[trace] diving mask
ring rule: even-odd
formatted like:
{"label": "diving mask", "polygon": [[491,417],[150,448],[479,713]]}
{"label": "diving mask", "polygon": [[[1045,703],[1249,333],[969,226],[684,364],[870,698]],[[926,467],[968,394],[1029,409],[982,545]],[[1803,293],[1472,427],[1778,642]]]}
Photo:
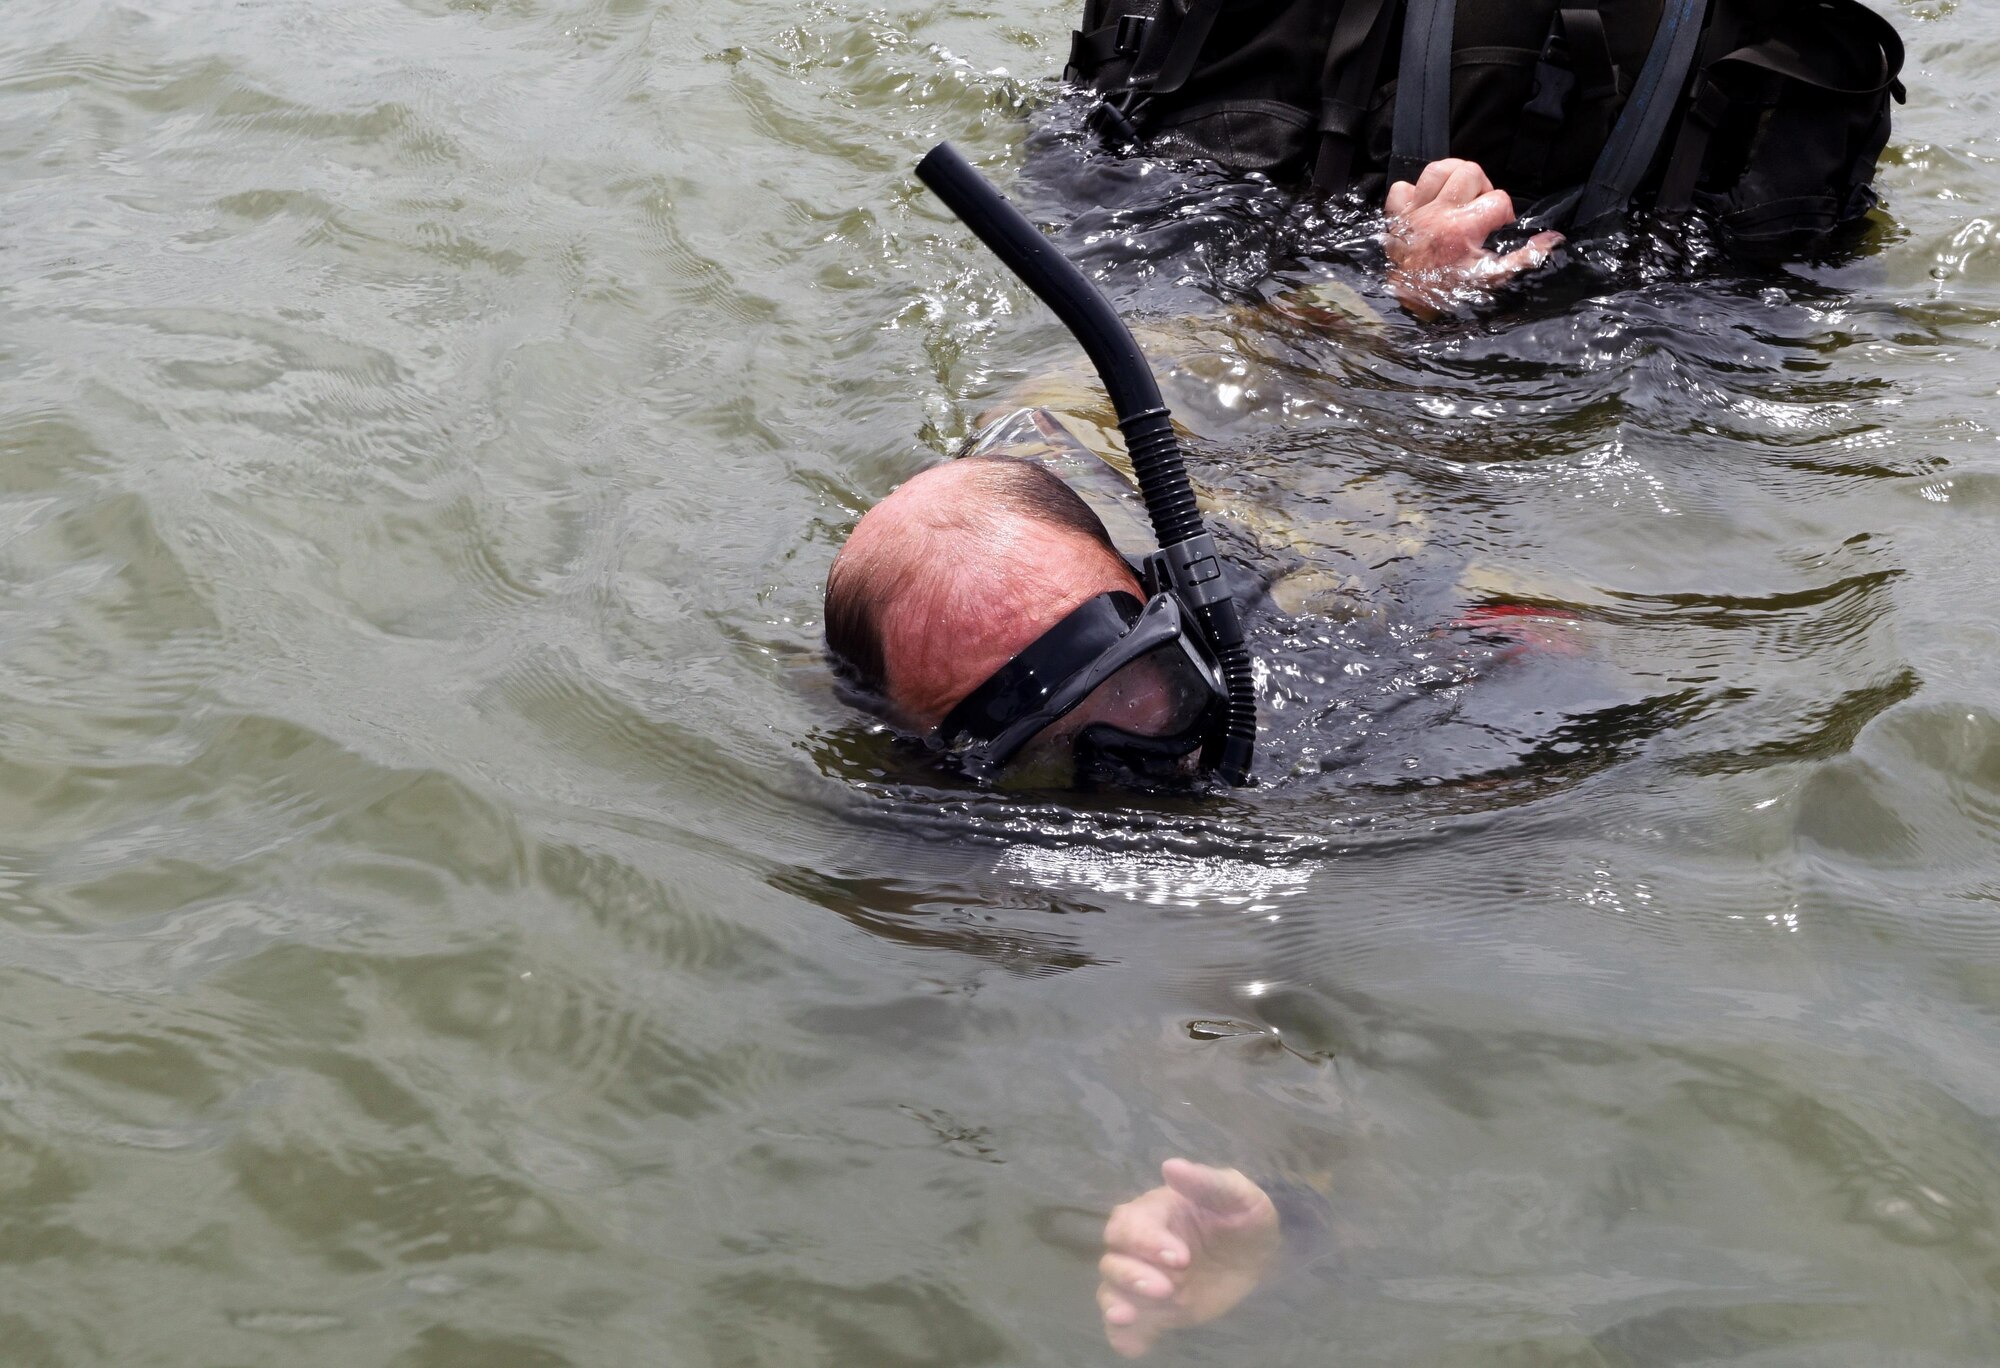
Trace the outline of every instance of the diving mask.
{"label": "diving mask", "polygon": [[1198,752],[1222,730],[1229,696],[1220,664],[1177,596],[1162,591],[1143,604],[1134,595],[1116,590],[1085,601],[977,687],[949,713],[933,735],[933,744],[950,753],[971,777],[989,781],[1011,766],[1034,767],[1036,757],[1073,760],[1076,777],[1133,782],[1161,782],[1194,776]]}

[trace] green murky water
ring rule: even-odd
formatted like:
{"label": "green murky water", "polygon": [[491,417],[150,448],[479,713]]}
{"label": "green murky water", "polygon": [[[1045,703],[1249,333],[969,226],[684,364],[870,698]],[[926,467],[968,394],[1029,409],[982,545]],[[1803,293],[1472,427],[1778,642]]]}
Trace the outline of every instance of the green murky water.
{"label": "green murky water", "polygon": [[[1362,612],[1269,624],[1272,783],[1207,804],[979,797],[914,769],[832,698],[816,656],[819,580],[844,530],[1020,379],[1067,359],[1063,337],[914,186],[908,167],[947,135],[1007,179],[1065,48],[1070,6],[392,0],[13,5],[0,57],[0,1360],[10,1365],[1072,1365],[1107,1361],[1091,1300],[1096,1221],[1175,1153],[1332,1183],[1328,1246],[1227,1323],[1169,1345],[1160,1362],[1509,1368],[1938,1368],[2000,1359],[2000,447],[1992,21],[1974,6],[1896,0],[1913,59],[1874,242],[1843,261],[1755,276],[1649,268],[1483,324],[1316,331],[1243,306],[1280,285],[1367,275],[1296,247],[1339,226],[1274,223],[1265,200],[1190,192],[1197,223],[1101,206],[1068,239],[1138,314],[1203,317],[1173,390],[1224,497],[1326,512],[1290,557],[1346,583]],[[1577,613],[1576,655],[1464,665],[1442,623],[1508,594]]]}

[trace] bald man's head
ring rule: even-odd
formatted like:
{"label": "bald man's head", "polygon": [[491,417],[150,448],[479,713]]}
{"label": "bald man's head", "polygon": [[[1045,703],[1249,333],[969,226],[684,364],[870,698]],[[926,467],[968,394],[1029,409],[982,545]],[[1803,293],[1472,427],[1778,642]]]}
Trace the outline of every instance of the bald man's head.
{"label": "bald man's head", "polygon": [[1036,463],[998,457],[969,457],[927,470],[904,484],[863,517],[829,571],[825,602],[827,648],[856,685],[882,701],[892,719],[915,730],[930,731],[968,693],[1083,602],[1116,589],[1142,597],[1137,580],[1088,506],[1060,479]]}

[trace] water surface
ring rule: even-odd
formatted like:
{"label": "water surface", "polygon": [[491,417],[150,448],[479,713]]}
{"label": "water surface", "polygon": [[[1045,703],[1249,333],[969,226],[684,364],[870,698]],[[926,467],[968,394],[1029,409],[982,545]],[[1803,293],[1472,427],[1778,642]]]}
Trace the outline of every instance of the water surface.
{"label": "water surface", "polygon": [[[14,3],[0,55],[0,1101],[0,1359],[24,1365],[1069,1365],[1107,1361],[1090,1297],[1096,1223],[1173,1154],[1327,1180],[1336,1199],[1327,1249],[1225,1325],[1167,1346],[1160,1362],[1528,1368],[1939,1368],[2000,1358],[2000,697],[1994,533],[2000,514],[1994,50],[1971,6],[1896,0],[1913,91],[1881,178],[1890,206],[1859,250],[1787,270],[1736,272],[1657,242],[1496,317],[1423,329],[1385,306],[1360,221],[1295,211],[1261,188],[1070,161],[1024,176],[1031,126],[1066,52],[1070,6],[509,0]],[[1170,386],[1206,479],[1244,518],[1276,506],[1308,533],[1234,544],[1339,582],[1346,608],[1261,622],[1271,660],[1266,784],[1208,801],[974,794],[918,767],[833,698],[816,647],[823,570],[860,511],[967,435],[977,414],[1070,356],[1062,333],[913,182],[910,166],[947,135],[1020,193],[1133,313],[1190,338]],[[1494,600],[1573,612],[1579,652],[1505,660],[1450,622]],[[1333,280],[1387,309],[1381,326],[1304,327],[1261,301]]]}

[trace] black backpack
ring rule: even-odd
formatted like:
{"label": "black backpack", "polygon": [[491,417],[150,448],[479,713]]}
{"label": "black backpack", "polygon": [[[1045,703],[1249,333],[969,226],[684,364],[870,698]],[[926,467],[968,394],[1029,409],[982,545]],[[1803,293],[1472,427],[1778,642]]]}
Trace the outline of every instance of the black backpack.
{"label": "black backpack", "polygon": [[1703,210],[1736,248],[1777,253],[1807,247],[1865,215],[1876,202],[1870,183],[1890,129],[1890,101],[1902,101],[1903,46],[1892,25],[1855,0],[1241,0],[1087,0],[1065,76],[1099,95],[1090,121],[1112,143],[1161,155],[1193,155],[1282,179],[1308,178],[1316,191],[1374,194],[1444,155],[1477,160],[1537,226],[1587,231],[1617,219],[1635,202],[1667,214]]}

